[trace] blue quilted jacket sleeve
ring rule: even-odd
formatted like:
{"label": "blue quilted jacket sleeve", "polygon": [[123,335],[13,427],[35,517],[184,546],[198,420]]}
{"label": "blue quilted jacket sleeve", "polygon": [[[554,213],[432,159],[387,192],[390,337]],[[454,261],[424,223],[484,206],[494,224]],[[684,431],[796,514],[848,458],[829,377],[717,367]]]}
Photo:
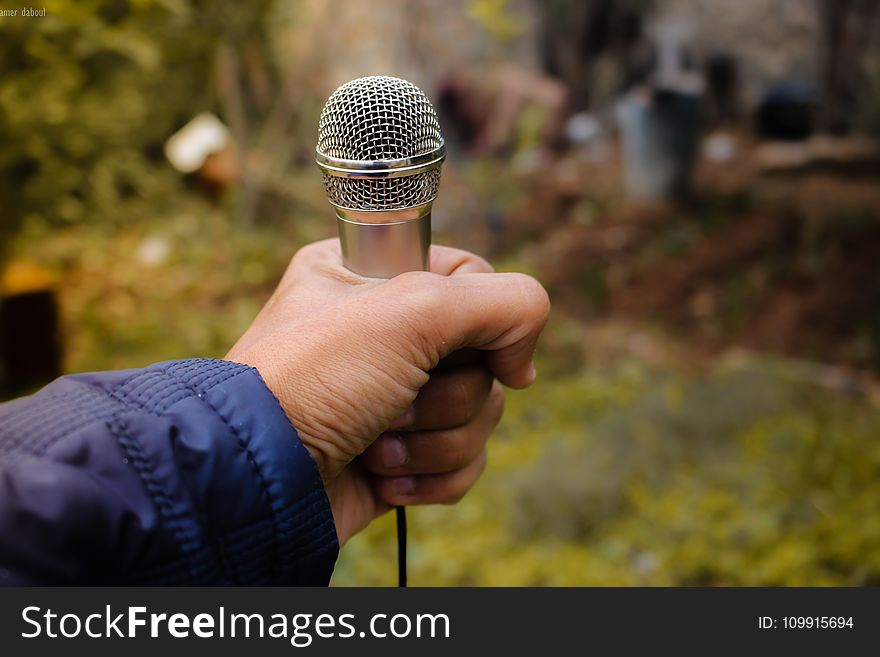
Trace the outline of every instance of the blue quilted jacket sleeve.
{"label": "blue quilted jacket sleeve", "polygon": [[334,523],[318,470],[280,406],[255,369],[228,361],[195,359],[160,363],[136,370],[64,376],[32,396],[0,405],[0,584],[326,585],[339,551]]}

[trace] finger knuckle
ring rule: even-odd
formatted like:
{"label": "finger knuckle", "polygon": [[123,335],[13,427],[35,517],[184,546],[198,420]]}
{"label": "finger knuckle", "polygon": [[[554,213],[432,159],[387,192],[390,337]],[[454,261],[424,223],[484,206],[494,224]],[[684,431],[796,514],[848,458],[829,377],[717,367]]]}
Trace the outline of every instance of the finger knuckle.
{"label": "finger knuckle", "polygon": [[446,455],[447,466],[452,470],[457,470],[468,465],[473,458],[473,450],[469,449],[469,442],[466,436],[461,436],[458,440],[454,440],[447,446]]}
{"label": "finger knuckle", "polygon": [[488,273],[494,273],[495,269],[486,259],[480,256],[475,254],[471,254],[471,258],[472,258],[475,265],[475,269]]}
{"label": "finger knuckle", "polygon": [[457,504],[473,488],[485,469],[487,464],[487,451],[484,447],[474,464],[467,469],[473,472],[464,480],[457,481],[448,487],[441,503],[446,504]]}
{"label": "finger knuckle", "polygon": [[529,309],[531,315],[538,321],[542,323],[546,321],[549,316],[551,305],[549,295],[546,290],[539,281],[532,277],[524,274],[516,274],[525,306]]}
{"label": "finger knuckle", "polygon": [[447,505],[454,505],[459,503],[464,498],[470,487],[469,485],[467,488],[449,490],[444,496],[441,503]]}
{"label": "finger knuckle", "polygon": [[398,303],[407,308],[412,309],[417,316],[425,318],[427,323],[434,323],[437,312],[443,310],[446,302],[446,292],[443,277],[427,272],[405,272],[391,280],[384,291],[390,302]]}

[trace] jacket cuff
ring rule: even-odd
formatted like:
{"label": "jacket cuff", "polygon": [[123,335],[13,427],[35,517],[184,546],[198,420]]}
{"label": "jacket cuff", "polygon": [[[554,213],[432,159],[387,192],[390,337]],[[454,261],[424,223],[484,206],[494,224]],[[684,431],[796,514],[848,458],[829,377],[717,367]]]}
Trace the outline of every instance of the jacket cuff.
{"label": "jacket cuff", "polygon": [[226,361],[210,361],[184,364],[173,370],[175,375],[187,378],[193,388],[205,387],[204,402],[211,406],[230,428],[266,495],[270,512],[266,522],[260,522],[264,541],[256,555],[247,547],[255,544],[254,527],[237,531],[235,537],[229,537],[230,568],[243,572],[265,570],[264,565],[252,561],[271,544],[275,550],[277,582],[301,585],[328,585],[340,549],[332,511],[317,465],[304,445],[280,404],[255,368]]}
{"label": "jacket cuff", "polygon": [[[163,413],[178,430],[173,449],[181,483],[188,491],[201,526],[199,548],[190,552],[198,562],[200,553],[213,564],[210,570],[221,569],[219,580],[235,584],[328,585],[339,549],[331,508],[318,469],[280,405],[255,368],[227,361],[206,359],[189,359],[155,364],[143,370],[173,381],[173,385],[153,387],[173,396],[157,405],[165,407]],[[178,387],[190,394],[177,400],[173,395]],[[138,405],[153,405],[138,392]],[[116,391],[118,397],[129,396],[124,388]]]}

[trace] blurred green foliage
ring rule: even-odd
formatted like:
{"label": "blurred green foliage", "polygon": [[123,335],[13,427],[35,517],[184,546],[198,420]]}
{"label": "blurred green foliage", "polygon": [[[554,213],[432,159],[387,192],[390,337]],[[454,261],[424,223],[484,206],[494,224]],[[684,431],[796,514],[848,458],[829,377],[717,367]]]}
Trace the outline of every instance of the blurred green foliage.
{"label": "blurred green foliage", "polygon": [[[815,384],[811,368],[787,362],[745,361],[720,366],[715,372],[697,378],[652,372],[636,362],[564,378],[540,380],[532,390],[509,394],[506,416],[490,446],[490,467],[477,489],[456,507],[415,509],[410,512],[412,581],[424,585],[856,585],[880,583],[880,444],[880,410],[857,399],[847,400]],[[393,585],[393,525],[387,518],[351,541],[334,576],[337,584]]]}
{"label": "blurred green foliage", "polygon": [[227,212],[188,195],[181,195],[175,206],[166,213],[113,230],[101,225],[76,225],[58,229],[37,221],[26,224],[15,240],[13,252],[18,257],[47,267],[59,281],[67,371],[84,371],[141,366],[157,360],[197,356],[222,357],[250,323],[280,277],[291,256],[300,245],[329,236],[332,223],[300,221],[250,231],[231,221]]}
{"label": "blurred green foliage", "polygon": [[54,225],[82,222],[121,226],[143,220],[150,211],[167,211],[169,194],[179,191],[178,178],[163,159],[162,144],[175,129],[216,102],[212,91],[217,52],[222,44],[235,44],[246,35],[259,34],[270,4],[264,0],[256,2],[181,0],[46,0],[46,18],[0,20],[0,170],[1,230],[8,234],[23,220],[43,220]]}
{"label": "blurred green foliage", "polygon": [[472,19],[480,25],[493,37],[500,40],[510,40],[522,33],[525,27],[519,17],[511,10],[509,0],[468,0],[468,12]]}

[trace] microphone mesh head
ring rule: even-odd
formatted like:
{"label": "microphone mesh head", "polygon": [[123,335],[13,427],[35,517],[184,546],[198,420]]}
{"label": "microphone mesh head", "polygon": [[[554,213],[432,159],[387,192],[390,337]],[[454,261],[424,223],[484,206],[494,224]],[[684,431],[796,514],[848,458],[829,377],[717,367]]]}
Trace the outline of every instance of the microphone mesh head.
{"label": "microphone mesh head", "polygon": [[[318,152],[332,158],[369,162],[407,158],[432,152],[443,144],[438,120],[430,101],[418,87],[402,79],[383,76],[370,76],[351,81],[338,88],[326,102],[319,123]],[[416,206],[433,200],[436,196],[440,180],[440,167],[431,170],[395,178],[346,178],[324,174],[324,185],[330,201],[337,206],[359,210],[392,210]]]}

